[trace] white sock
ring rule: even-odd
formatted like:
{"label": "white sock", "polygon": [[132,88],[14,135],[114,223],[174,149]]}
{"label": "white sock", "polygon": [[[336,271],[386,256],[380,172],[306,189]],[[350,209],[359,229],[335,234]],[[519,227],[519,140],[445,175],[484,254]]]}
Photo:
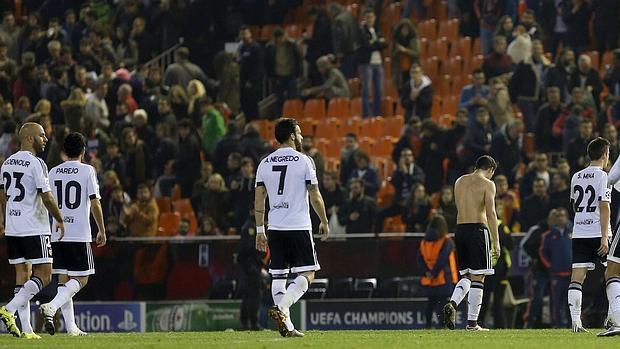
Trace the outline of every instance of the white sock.
{"label": "white sock", "polygon": [[75,322],[73,302],[72,298],[70,298],[67,302],[62,305],[60,309],[61,309],[62,315],[64,319],[65,324],[65,328],[68,332],[72,332],[77,330],[78,328]]}
{"label": "white sock", "polygon": [[609,315],[616,326],[620,326],[620,277],[611,277],[607,282],[606,290],[609,303]]}
{"label": "white sock", "polygon": [[[285,276],[282,278],[274,278],[279,276],[275,276],[272,280],[272,285],[271,289],[272,293],[272,297],[275,305],[278,305],[287,292],[286,287],[287,277]],[[286,316],[286,321],[285,321],[287,329],[290,331],[294,330],[294,326],[290,318],[290,313],[288,308],[283,310]]]}
{"label": "white sock", "polygon": [[483,290],[484,286],[483,282],[475,281],[471,281],[471,287],[469,291],[468,300],[468,321],[477,321],[481,306],[483,297]]}
{"label": "white sock", "polygon": [[462,278],[456,285],[451,298],[450,300],[454,302],[458,305],[459,305],[470,290],[471,284],[472,283],[470,279],[466,278]]}
{"label": "white sock", "polygon": [[[17,310],[21,325],[21,331],[27,333],[33,333],[33,330],[31,326],[30,319],[31,314],[30,313],[30,303],[28,300],[25,305],[19,307]],[[23,286],[21,285],[17,285],[14,291],[14,295],[17,295]]]}
{"label": "white sock", "polygon": [[582,326],[581,317],[582,293],[582,285],[579,283],[574,281],[570,283],[568,291],[568,301],[571,318],[572,322]]}
{"label": "white sock", "polygon": [[81,286],[80,282],[75,279],[71,279],[63,285],[58,285],[57,293],[53,300],[49,304],[55,312],[58,309],[76,294],[80,290]]}
{"label": "white sock", "polygon": [[38,277],[34,276],[29,280],[27,281],[19,291],[13,298],[6,306],[7,311],[13,314],[21,307],[25,305],[38,293],[42,290],[43,286],[42,281]]}
{"label": "white sock", "polygon": [[299,275],[293,281],[288,287],[285,295],[277,305],[282,309],[288,309],[301,298],[308,288],[309,284],[308,280],[305,276]]}

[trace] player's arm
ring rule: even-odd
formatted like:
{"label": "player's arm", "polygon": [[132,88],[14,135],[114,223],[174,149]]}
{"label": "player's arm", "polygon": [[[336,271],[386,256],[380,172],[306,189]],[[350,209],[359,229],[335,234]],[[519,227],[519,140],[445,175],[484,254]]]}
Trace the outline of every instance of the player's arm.
{"label": "player's arm", "polygon": [[64,237],[64,223],[63,218],[57,203],[51,192],[50,191],[40,193],[42,201],[44,205],[51,214],[56,221],[57,230],[60,230],[60,236],[59,241]]}
{"label": "player's arm", "polygon": [[98,233],[96,237],[96,242],[98,247],[103,247],[106,243],[107,240],[106,235],[104,221],[102,208],[100,200],[97,198],[93,198],[91,201],[91,212],[95,220],[98,229]]}
{"label": "player's arm", "polygon": [[613,185],[619,181],[620,179],[620,157],[618,157],[611,168],[608,175],[608,185]]}
{"label": "player's arm", "polygon": [[260,184],[256,186],[255,190],[254,207],[255,212],[256,232],[257,230],[256,239],[256,249],[262,252],[266,252],[267,246],[267,241],[265,233],[264,221],[265,205],[265,201],[267,194],[264,184]]}
{"label": "player's arm", "polygon": [[609,248],[608,236],[610,220],[610,212],[611,190],[608,186],[609,179],[607,178],[607,174],[603,172],[603,175],[600,182],[600,189],[599,193],[601,193],[599,199],[600,222],[601,234],[601,241],[598,253],[601,256],[606,256]]}
{"label": "player's arm", "polygon": [[493,247],[492,252],[496,258],[499,256],[500,248],[498,229],[497,216],[495,208],[495,202],[496,188],[494,182],[488,181],[484,199],[485,203],[487,221],[492,235],[493,243]]}
{"label": "player's arm", "polygon": [[309,194],[311,204],[315,212],[318,216],[320,220],[320,232],[322,235],[322,240],[325,241],[329,234],[328,220],[324,203],[322,196],[319,189],[318,184],[308,184],[307,187]]}
{"label": "player's arm", "polygon": [[5,191],[3,186],[4,185],[0,186],[0,236],[4,234],[4,228],[5,230],[4,223],[4,214],[6,206],[6,198]]}

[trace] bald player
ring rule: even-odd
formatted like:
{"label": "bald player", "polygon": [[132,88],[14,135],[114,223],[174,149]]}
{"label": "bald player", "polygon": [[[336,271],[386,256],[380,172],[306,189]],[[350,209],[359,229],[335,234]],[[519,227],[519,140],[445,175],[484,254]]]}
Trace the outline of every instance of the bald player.
{"label": "bald player", "polygon": [[[457,209],[457,226],[455,238],[459,272],[463,277],[457,284],[454,290],[450,302],[444,306],[444,325],[450,329],[455,329],[456,311],[459,304],[468,293],[468,319],[466,330],[473,331],[489,331],[478,325],[477,321],[483,297],[484,276],[494,274],[493,261],[499,257],[500,249],[497,219],[494,200],[496,193],[495,183],[491,179],[497,166],[495,161],[492,157],[485,155],[477,159],[474,172],[460,177],[455,183],[455,198]],[[491,237],[493,244],[491,248]]]}
{"label": "bald player", "polygon": [[[5,160],[1,167],[0,190],[0,234],[6,234],[7,248],[9,263],[15,266],[16,274],[16,292],[14,297],[6,306],[0,307],[0,318],[12,335],[29,339],[39,339],[38,335],[34,334],[30,325],[29,301],[51,282],[52,262],[52,254],[50,238],[51,233],[49,219],[50,212],[56,221],[56,228],[62,239],[65,230],[62,215],[52,194],[48,178],[48,171],[45,163],[35,155],[43,151],[48,140],[41,125],[34,123],[26,123],[19,130],[20,150]],[[15,313],[19,309],[23,333],[15,324]],[[4,213],[6,218],[6,227],[2,225]],[[29,264],[32,265],[32,277],[30,273]]]}

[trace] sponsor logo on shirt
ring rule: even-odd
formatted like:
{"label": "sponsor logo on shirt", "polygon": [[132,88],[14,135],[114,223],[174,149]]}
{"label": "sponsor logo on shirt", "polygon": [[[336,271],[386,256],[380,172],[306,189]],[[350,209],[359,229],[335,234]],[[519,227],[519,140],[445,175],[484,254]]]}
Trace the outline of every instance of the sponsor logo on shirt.
{"label": "sponsor logo on shirt", "polygon": [[21,216],[21,210],[15,209],[10,209],[9,212],[9,216],[14,216],[16,217]]}
{"label": "sponsor logo on shirt", "polygon": [[594,223],[594,220],[592,219],[583,219],[585,220],[577,221],[576,221],[575,225],[589,225]]}
{"label": "sponsor logo on shirt", "polygon": [[74,223],[75,220],[73,216],[65,216],[63,222],[66,223]]}
{"label": "sponsor logo on shirt", "polygon": [[289,207],[289,203],[287,202],[281,202],[273,205],[273,209],[288,209]]}

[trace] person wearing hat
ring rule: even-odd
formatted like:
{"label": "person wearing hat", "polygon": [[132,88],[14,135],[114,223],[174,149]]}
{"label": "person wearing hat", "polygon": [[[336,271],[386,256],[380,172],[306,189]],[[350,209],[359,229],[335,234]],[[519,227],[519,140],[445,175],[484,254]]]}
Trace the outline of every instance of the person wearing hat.
{"label": "person wearing hat", "polygon": [[194,125],[190,119],[181,119],[178,124],[178,134],[179,138],[178,147],[178,152],[173,166],[177,181],[181,188],[181,194],[182,198],[190,198],[192,193],[193,184],[200,178],[200,166],[196,165],[201,163],[201,158],[200,153],[201,149],[201,145],[198,135],[193,131]]}

